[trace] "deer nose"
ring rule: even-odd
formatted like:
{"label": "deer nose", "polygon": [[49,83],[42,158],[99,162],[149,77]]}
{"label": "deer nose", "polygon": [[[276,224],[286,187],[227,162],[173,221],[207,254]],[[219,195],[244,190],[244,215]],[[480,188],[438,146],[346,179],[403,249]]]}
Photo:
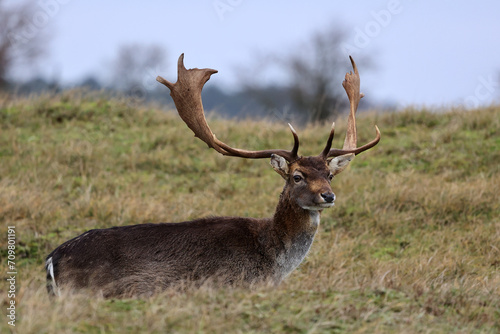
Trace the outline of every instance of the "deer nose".
{"label": "deer nose", "polygon": [[327,192],[329,193],[322,193],[321,196],[325,201],[325,202],[329,203],[333,203],[335,199],[335,194],[331,192]]}

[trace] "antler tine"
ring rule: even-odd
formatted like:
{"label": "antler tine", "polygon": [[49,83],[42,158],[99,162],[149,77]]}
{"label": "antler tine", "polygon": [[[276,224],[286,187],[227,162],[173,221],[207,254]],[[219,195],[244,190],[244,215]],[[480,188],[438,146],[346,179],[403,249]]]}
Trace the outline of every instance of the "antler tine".
{"label": "antler tine", "polygon": [[334,136],[335,126],[335,122],[333,122],[331,128],[330,134],[325,147],[322,153],[321,154],[322,157],[326,159],[328,156],[330,151]]}
{"label": "antler tine", "polygon": [[374,139],[363,146],[351,149],[331,149],[327,157],[335,157],[346,154],[353,153],[356,155],[373,147],[380,141],[381,135],[379,128],[375,125],[376,135]]}
{"label": "antler tine", "polygon": [[294,160],[298,158],[299,140],[298,136],[295,130],[291,124],[289,122],[288,125],[291,131],[294,138],[294,145],[292,151],[290,152],[291,156],[291,160],[292,158]]}
{"label": "antler tine", "polygon": [[188,70],[184,65],[184,54],[181,54],[178,61],[178,80],[175,84],[159,76],[155,79],[170,89],[170,93],[179,114],[182,119],[195,135],[207,144],[211,148],[224,155],[251,159],[268,158],[274,154],[279,155],[291,162],[298,158],[297,152],[299,145],[298,137],[294,129],[290,126],[294,139],[294,146],[292,151],[280,150],[275,149],[271,150],[251,151],[233,148],[216,138],[209,126],[206,120],[202,103],[201,92],[205,83],[210,79],[211,75],[217,73],[217,70],[192,68]]}
{"label": "antler tine", "polygon": [[361,147],[357,147],[357,143],[356,120],[355,115],[360,101],[364,94],[360,92],[360,78],[357,66],[352,57],[349,56],[353,69],[354,73],[351,71],[347,73],[342,84],[347,94],[350,104],[350,111],[348,119],[346,136],[344,142],[343,149],[330,149],[327,155],[325,154],[326,150],[330,147],[333,136],[333,128],[328,141],[327,146],[321,155],[328,157],[333,157],[351,153],[358,154],[376,145],[380,139],[380,132],[377,126],[375,126],[376,132],[376,138]]}

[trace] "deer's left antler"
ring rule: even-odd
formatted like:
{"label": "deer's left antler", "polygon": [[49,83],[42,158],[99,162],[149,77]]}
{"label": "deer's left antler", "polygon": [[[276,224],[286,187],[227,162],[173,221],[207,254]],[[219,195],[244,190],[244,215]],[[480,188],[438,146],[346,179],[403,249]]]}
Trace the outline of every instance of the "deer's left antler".
{"label": "deer's left antler", "polygon": [[380,140],[380,132],[377,126],[375,124],[376,137],[368,143],[358,148],[357,145],[356,120],[355,115],[360,101],[364,94],[360,92],[360,78],[358,70],[353,58],[349,56],[354,72],[347,73],[342,84],[347,94],[350,104],[350,111],[348,119],[346,136],[344,142],[343,149],[331,149],[330,150],[334,134],[334,124],[333,122],[330,135],[326,146],[321,155],[325,158],[334,157],[351,153],[358,154],[375,146]]}

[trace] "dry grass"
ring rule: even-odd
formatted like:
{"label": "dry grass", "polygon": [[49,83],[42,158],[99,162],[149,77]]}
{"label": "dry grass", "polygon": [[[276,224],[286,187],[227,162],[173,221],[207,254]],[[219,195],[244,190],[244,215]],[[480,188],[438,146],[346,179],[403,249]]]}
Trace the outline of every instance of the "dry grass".
{"label": "dry grass", "polygon": [[[7,292],[1,285],[2,317],[1,332],[28,333],[230,333],[258,333],[279,332],[302,333],[495,333],[500,330],[500,204],[498,188],[500,184],[500,108],[496,107],[467,112],[456,110],[440,114],[412,109],[401,113],[360,117],[358,133],[366,140],[373,135],[372,125],[377,122],[383,134],[382,142],[374,149],[356,158],[351,168],[334,180],[333,187],[338,197],[336,207],[324,212],[318,236],[306,261],[278,288],[263,287],[251,291],[207,288],[182,292],[167,291],[148,300],[106,300],[80,295],[67,296],[55,301],[48,298],[45,289],[44,257],[54,248],[64,241],[88,229],[145,222],[180,221],[210,215],[271,216],[283,183],[265,161],[249,161],[221,157],[194,138],[175,114],[129,107],[125,102],[70,91],[61,95],[22,100],[0,97],[0,231],[1,268],[6,268],[6,226],[15,225],[18,233],[17,246],[18,283],[16,328],[8,327],[5,315]],[[285,126],[254,122],[237,123],[213,119],[210,125],[220,137],[243,148],[289,147],[292,139]],[[300,129],[302,154],[318,154],[328,133],[328,125]],[[337,133],[344,132],[340,121]]]}

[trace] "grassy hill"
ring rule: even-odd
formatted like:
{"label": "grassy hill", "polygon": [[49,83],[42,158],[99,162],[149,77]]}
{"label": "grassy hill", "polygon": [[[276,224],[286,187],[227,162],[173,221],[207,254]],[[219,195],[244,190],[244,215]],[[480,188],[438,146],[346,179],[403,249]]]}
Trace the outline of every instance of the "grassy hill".
{"label": "grassy hill", "polygon": [[[17,241],[17,327],[7,326],[7,286],[1,284],[2,317],[0,332],[29,333],[271,333],[498,333],[500,325],[500,106],[470,111],[452,110],[442,113],[414,110],[382,115],[361,115],[357,124],[361,143],[373,138],[375,123],[381,128],[382,139],[377,147],[357,157],[348,169],[333,181],[332,187],[337,196],[336,206],[323,213],[319,232],[306,261],[277,288],[263,287],[252,291],[236,289],[203,289],[183,292],[169,291],[146,300],[105,300],[84,295],[66,296],[60,300],[49,300],[45,290],[44,257],[61,243],[89,229],[149,222],[182,221],[209,215],[272,216],[283,182],[265,160],[246,160],[221,156],[196,139],[175,113],[129,106],[126,101],[109,100],[104,96],[68,92],[60,95],[20,100],[0,97],[0,240],[2,279],[7,279],[7,226],[15,226]],[[291,148],[292,139],[286,125],[252,121],[238,123],[212,118],[210,124],[218,137],[235,146],[248,149]],[[303,156],[319,154],[327,139],[329,124],[298,128]],[[341,146],[345,129],[345,120],[338,120],[336,146]]]}

